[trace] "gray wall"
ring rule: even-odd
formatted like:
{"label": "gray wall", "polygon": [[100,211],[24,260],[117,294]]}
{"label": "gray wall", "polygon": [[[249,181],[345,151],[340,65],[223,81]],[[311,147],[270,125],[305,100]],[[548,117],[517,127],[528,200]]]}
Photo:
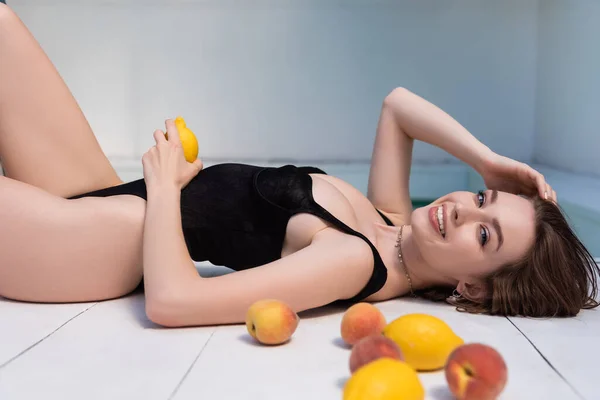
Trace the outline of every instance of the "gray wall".
{"label": "gray wall", "polygon": [[[50,56],[79,101],[107,154],[113,159],[138,159],[152,143],[152,130],[162,127],[164,119],[181,113],[200,138],[200,155],[207,159],[277,159],[369,161],[381,100],[395,86],[406,86],[444,108],[493,149],[516,159],[530,160],[533,150],[538,5],[536,0],[472,1],[282,0],[243,1],[223,0],[151,1],[131,0],[111,1],[21,0],[11,3]],[[414,158],[418,162],[434,164],[454,160],[436,148],[418,142]]]}
{"label": "gray wall", "polygon": [[537,92],[535,151],[535,159],[542,163],[561,169],[600,176],[600,158],[598,154],[600,147],[600,1],[593,0],[562,1],[558,0],[543,0],[539,6]]}

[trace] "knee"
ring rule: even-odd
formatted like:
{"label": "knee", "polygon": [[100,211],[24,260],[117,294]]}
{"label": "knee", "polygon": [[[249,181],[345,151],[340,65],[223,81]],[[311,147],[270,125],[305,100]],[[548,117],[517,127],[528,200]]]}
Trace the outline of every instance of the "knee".
{"label": "knee", "polygon": [[5,4],[0,2],[0,34],[4,33],[11,34],[7,30],[11,21],[19,20],[14,11]]}

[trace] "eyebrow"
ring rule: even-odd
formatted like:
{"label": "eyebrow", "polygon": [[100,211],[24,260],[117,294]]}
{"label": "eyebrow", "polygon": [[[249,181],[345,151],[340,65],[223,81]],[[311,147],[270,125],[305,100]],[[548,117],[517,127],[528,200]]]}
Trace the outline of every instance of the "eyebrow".
{"label": "eyebrow", "polygon": [[[498,236],[498,245],[496,251],[500,251],[499,250],[502,245],[504,241],[504,239],[501,227],[497,218],[492,219],[492,223],[496,232]],[[496,202],[498,197],[498,191],[496,190],[492,190],[491,202],[492,204]]]}
{"label": "eyebrow", "polygon": [[496,190],[492,190],[491,202],[492,204],[495,203],[498,197],[498,191]]}
{"label": "eyebrow", "polygon": [[498,237],[498,245],[496,251],[498,251],[502,245],[504,240],[503,234],[498,220],[497,218],[494,218],[492,221],[493,226],[497,233]]}

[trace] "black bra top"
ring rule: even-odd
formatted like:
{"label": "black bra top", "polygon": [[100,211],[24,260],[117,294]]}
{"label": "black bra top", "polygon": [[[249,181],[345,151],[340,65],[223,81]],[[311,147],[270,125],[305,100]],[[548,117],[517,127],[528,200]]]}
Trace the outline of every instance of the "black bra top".
{"label": "black bra top", "polygon": [[[215,165],[204,169],[181,191],[181,212],[183,233],[190,256],[195,261],[208,261],[215,265],[221,265],[236,270],[241,270],[260,266],[281,258],[281,252],[289,218],[298,213],[308,213],[318,216],[344,232],[361,238],[370,246],[374,257],[374,267],[370,279],[360,292],[348,301],[359,301],[380,290],[387,280],[387,270],[375,246],[362,234],[352,229],[331,214],[314,200],[312,192],[312,179],[309,174],[327,174],[318,168],[288,165],[280,167],[263,167],[232,163]],[[71,199],[92,196],[99,197],[119,195],[133,195],[147,199],[145,181],[141,179],[120,185],[72,197]],[[394,226],[384,214],[377,210],[387,225]]]}

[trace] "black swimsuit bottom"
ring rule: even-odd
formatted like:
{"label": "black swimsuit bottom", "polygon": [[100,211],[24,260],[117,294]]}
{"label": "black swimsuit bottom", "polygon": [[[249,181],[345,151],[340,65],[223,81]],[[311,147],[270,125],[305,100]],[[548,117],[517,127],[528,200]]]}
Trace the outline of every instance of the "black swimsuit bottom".
{"label": "black swimsuit bottom", "polygon": [[[319,168],[288,165],[280,167],[262,167],[250,165],[229,163],[215,165],[202,170],[181,192],[181,206],[182,226],[186,244],[191,257],[195,262],[208,261],[215,265],[225,266],[238,271],[263,265],[280,258],[288,221],[296,213],[309,213],[321,218],[346,233],[363,239],[371,248],[374,258],[374,267],[371,277],[363,289],[349,301],[359,301],[380,290],[386,282],[387,270],[376,248],[364,235],[352,229],[336,218],[314,200],[312,192],[312,179],[309,174],[327,174]],[[144,179],[75,196],[70,199],[86,197],[103,197],[119,195],[134,195],[147,200],[147,192]],[[377,210],[388,225],[393,225],[387,217]]]}

